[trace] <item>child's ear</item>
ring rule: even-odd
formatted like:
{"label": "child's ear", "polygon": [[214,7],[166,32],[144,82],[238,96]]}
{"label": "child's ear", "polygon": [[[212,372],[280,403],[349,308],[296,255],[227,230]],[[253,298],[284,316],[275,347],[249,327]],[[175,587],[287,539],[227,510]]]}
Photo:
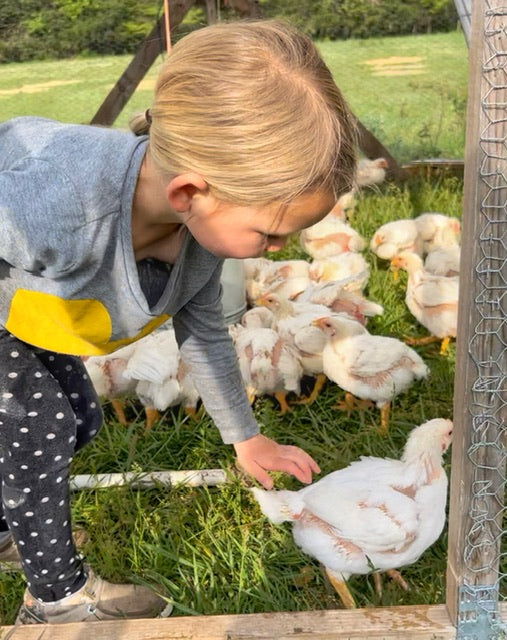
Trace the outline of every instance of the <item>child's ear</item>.
{"label": "child's ear", "polygon": [[188,211],[195,196],[204,195],[208,195],[208,185],[202,176],[192,172],[176,175],[169,183],[166,188],[167,199],[174,210],[180,213]]}

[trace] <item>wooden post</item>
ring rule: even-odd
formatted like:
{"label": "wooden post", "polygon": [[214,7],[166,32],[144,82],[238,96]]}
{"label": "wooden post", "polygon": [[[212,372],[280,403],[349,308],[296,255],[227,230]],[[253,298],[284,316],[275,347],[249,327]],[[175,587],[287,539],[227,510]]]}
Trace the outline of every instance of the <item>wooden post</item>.
{"label": "wooden post", "polygon": [[501,434],[505,429],[505,398],[500,387],[504,383],[507,334],[505,322],[505,281],[500,269],[506,265],[505,247],[500,237],[506,231],[505,204],[507,197],[507,156],[505,144],[505,105],[507,101],[507,79],[504,67],[507,48],[505,9],[501,0],[474,0],[470,55],[470,68],[462,241],[462,253],[454,405],[454,431],[452,451],[447,582],[447,605],[451,620],[460,623],[460,591],[484,587],[485,594],[498,581],[505,473],[505,456]]}
{"label": "wooden post", "polygon": [[[136,54],[110,92],[92,119],[91,124],[108,126],[112,125],[153,63],[157,56],[164,52],[166,47],[166,41],[164,27],[164,16],[161,16],[154,28],[144,40]],[[180,24],[195,0],[170,0],[171,32]]]}

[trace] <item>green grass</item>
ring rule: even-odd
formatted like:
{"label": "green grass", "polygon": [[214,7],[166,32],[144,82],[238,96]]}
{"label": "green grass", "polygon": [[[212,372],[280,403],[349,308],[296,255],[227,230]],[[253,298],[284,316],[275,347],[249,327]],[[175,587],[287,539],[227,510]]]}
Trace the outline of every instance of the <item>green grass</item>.
{"label": "green grass", "polygon": [[[118,424],[106,404],[106,421],[96,440],[74,458],[72,473],[90,473],[164,469],[225,468],[231,482],[216,488],[179,488],[86,490],[73,495],[74,522],[87,530],[91,538],[83,549],[88,561],[103,577],[114,581],[135,580],[160,585],[170,593],[177,615],[316,610],[342,606],[322,575],[319,565],[294,546],[289,524],[275,527],[263,517],[248,490],[250,482],[235,470],[232,447],[224,445],[207,415],[195,423],[179,411],[170,411],[145,435],[142,409],[133,403],[128,410],[132,423],[128,429]],[[444,156],[463,156],[463,124],[458,119],[466,84],[466,50],[460,34],[435,35],[319,44],[357,114],[401,161],[425,156],[429,138],[420,133],[425,130]],[[455,344],[446,357],[439,356],[437,344],[416,348],[432,371],[428,379],[417,384],[394,401],[388,437],[378,435],[378,410],[348,417],[332,407],[344,394],[331,382],[312,406],[294,405],[292,412],[282,417],[273,398],[262,398],[255,403],[255,412],[266,436],[305,448],[319,463],[324,474],[341,467],[363,454],[399,457],[410,428],[428,419],[452,416]],[[0,118],[32,113],[74,122],[88,122],[130,58],[121,57],[2,65],[0,69]],[[383,222],[432,210],[456,216],[461,215],[462,183],[455,178],[392,184],[362,192],[351,224],[368,240]],[[356,576],[349,582],[359,607],[440,603],[444,601],[447,531],[415,564],[402,570],[412,589],[407,592],[386,579],[382,598],[375,594],[372,577]],[[369,322],[371,332],[395,336],[427,334],[410,315],[404,303],[404,276],[395,285],[385,263],[366,251],[372,269],[367,295],[385,306],[385,314]],[[364,61],[395,56],[424,56],[425,73],[412,76],[373,76]],[[24,589],[22,575],[0,573],[0,623],[12,624]],[[147,106],[151,93],[139,90],[117,124],[124,126],[128,113]],[[19,92],[20,87],[54,81],[68,82],[35,93]],[[299,483],[290,477],[276,473],[276,488],[299,488]],[[304,256],[295,238],[278,258]]]}
{"label": "green grass", "polygon": [[[109,406],[105,405],[106,421],[96,440],[75,457],[72,473],[100,473],[144,470],[222,468],[228,472],[229,484],[212,488],[158,488],[144,491],[131,488],[86,490],[73,494],[74,523],[85,528],[91,537],[84,549],[87,560],[107,579],[114,581],[132,580],[159,586],[170,592],[176,615],[218,614],[314,610],[342,607],[324,578],[318,564],[294,546],[289,524],[276,527],[264,518],[247,489],[252,482],[236,471],[232,447],[224,445],[207,415],[195,423],[180,410],[169,410],[147,435],[144,430],[144,414],[141,407],[133,403],[127,408],[131,424],[127,429],[117,423]],[[255,412],[265,434],[279,441],[304,447],[319,463],[324,475],[365,454],[398,458],[411,427],[433,417],[452,417],[455,344],[446,357],[439,356],[437,344],[416,348],[430,368],[431,375],[394,400],[388,437],[378,435],[379,412],[374,410],[349,417],[332,407],[344,394],[330,381],[314,405],[294,405],[291,412],[282,417],[273,398],[261,398],[255,403]],[[384,220],[437,209],[450,215],[460,214],[462,185],[458,180],[449,178],[434,182],[412,182],[404,185],[386,184],[379,189],[365,191],[360,198],[352,223],[367,239]],[[402,570],[412,589],[407,592],[386,578],[381,599],[375,593],[372,576],[353,576],[349,585],[360,607],[442,603],[445,598],[445,584],[447,532],[413,565]],[[367,295],[385,305],[385,315],[371,320],[368,328],[374,333],[397,336],[427,334],[413,319],[404,304],[404,277],[395,285],[386,263],[366,252],[372,269]],[[0,574],[0,622],[12,624],[25,585],[21,575]],[[277,488],[300,488],[298,481],[283,474],[275,474]],[[302,255],[295,238],[284,255]]]}
{"label": "green grass", "polygon": [[[455,33],[317,43],[320,49],[356,115],[382,142],[400,162],[429,157],[464,157],[466,95],[468,67],[467,51],[463,34]],[[0,64],[0,120],[19,115],[35,114],[71,122],[89,122],[130,61],[131,56],[101,57],[58,61]],[[116,125],[124,128],[133,113],[147,108],[151,103],[154,78],[163,59],[162,54],[148,72],[143,82],[118,118]],[[393,57],[410,59],[389,65],[371,64],[372,60],[385,60]]]}

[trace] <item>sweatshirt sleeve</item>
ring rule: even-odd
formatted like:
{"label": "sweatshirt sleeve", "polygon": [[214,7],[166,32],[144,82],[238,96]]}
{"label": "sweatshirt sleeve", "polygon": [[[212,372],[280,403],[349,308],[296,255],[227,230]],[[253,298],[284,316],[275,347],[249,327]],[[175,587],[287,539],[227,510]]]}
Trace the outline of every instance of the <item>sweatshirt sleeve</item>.
{"label": "sweatshirt sleeve", "polygon": [[192,377],[206,409],[214,421],[220,432],[224,443],[229,444],[245,440],[259,433],[259,428],[246,394],[240,372],[235,350],[224,320],[222,311],[220,279],[221,266],[219,264],[208,285],[204,288],[174,316],[173,322],[182,357],[190,368]]}

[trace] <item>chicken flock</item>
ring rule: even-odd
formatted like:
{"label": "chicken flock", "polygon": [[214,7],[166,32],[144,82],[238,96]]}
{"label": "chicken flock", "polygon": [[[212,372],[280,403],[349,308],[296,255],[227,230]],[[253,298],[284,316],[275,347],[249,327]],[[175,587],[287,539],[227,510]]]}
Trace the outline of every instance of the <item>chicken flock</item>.
{"label": "chicken flock", "polygon": [[[324,219],[300,233],[299,242],[308,259],[274,261],[265,257],[244,260],[245,292],[248,308],[240,322],[229,327],[245,388],[252,404],[258,396],[275,396],[283,414],[291,410],[291,398],[302,405],[315,402],[324,385],[335,385],[340,399],[335,408],[351,412],[378,407],[378,433],[388,434],[391,405],[397,396],[430,375],[430,367],[413,347],[438,340],[442,357],[446,356],[451,338],[456,337],[459,276],[460,220],[438,212],[425,212],[413,219],[395,220],[379,227],[368,242],[352,225],[358,189],[383,181],[387,165],[383,158],[359,161],[356,190],[344,195]],[[298,491],[252,491],[263,513],[275,524],[290,520],[295,541],[305,552],[320,561],[346,607],[356,606],[345,582],[350,575],[384,571],[402,581],[395,569],[413,562],[438,538],[444,526],[447,483],[441,460],[451,441],[452,422],[438,418],[412,429],[400,460],[364,457]],[[101,398],[111,401],[121,423],[127,424],[119,399],[135,395],[146,409],[148,430],[162,410],[180,404],[194,416],[200,399],[180,356],[170,322],[151,335],[108,356],[87,358],[84,363]],[[416,323],[430,334],[422,339],[373,334],[367,328],[369,319],[385,312],[382,306],[366,294],[370,273],[370,251],[396,275],[401,268],[407,272],[405,302]],[[308,394],[301,394],[303,377],[314,381]]]}

